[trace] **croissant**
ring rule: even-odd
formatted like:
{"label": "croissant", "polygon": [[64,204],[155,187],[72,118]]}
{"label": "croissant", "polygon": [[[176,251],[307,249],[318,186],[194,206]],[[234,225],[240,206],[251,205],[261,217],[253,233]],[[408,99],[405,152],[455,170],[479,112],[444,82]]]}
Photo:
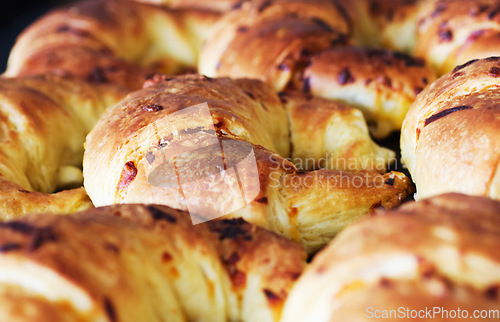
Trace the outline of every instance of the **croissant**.
{"label": "croissant", "polygon": [[283,304],[291,287],[305,266],[306,253],[296,244],[241,220],[224,220],[193,226],[186,213],[159,206],[120,205],[89,210],[68,216],[34,215],[0,224],[0,321],[187,321],[274,321],[279,320]]}
{"label": "croissant", "polygon": [[[190,75],[179,77],[159,76],[149,81],[144,89],[133,93],[118,104],[108,109],[87,137],[84,164],[85,187],[94,204],[100,206],[118,203],[157,203],[188,211],[197,218],[193,223],[221,217],[239,217],[298,241],[310,252],[315,251],[333,237],[341,228],[379,206],[390,207],[399,204],[411,190],[409,179],[397,171],[382,175],[375,171],[352,172],[326,169],[303,173],[299,173],[295,165],[283,157],[289,154],[290,142],[288,136],[290,130],[295,141],[314,132],[328,140],[339,132],[345,135],[333,141],[332,150],[321,151],[347,154],[334,156],[344,159],[355,156],[356,146],[361,145],[359,159],[369,160],[372,154],[377,153],[383,161],[387,152],[369,143],[368,131],[359,111],[319,99],[308,99],[291,94],[280,98],[274,91],[260,81],[244,79],[213,79],[203,76]],[[302,131],[302,122],[312,120],[317,116],[315,132]],[[323,114],[304,117],[308,108],[318,109]],[[287,117],[282,99],[290,112]],[[293,118],[290,123],[293,127],[288,128],[288,118]]]}
{"label": "croissant", "polygon": [[[402,53],[379,49],[352,47],[357,42],[353,36],[351,20],[343,6],[335,1],[296,1],[283,0],[279,1],[255,1],[245,2],[222,17],[212,28],[207,40],[201,51],[198,66],[200,73],[213,77],[227,76],[235,78],[240,77],[248,77],[262,80],[270,84],[277,90],[292,89],[301,90],[314,95],[343,102],[361,109],[370,126],[371,133],[377,138],[387,137],[392,131],[399,130],[408,109],[418,93],[429,83],[435,79],[434,72],[420,59],[416,59]],[[349,1],[354,4],[361,3],[365,1]]]}
{"label": "croissant", "polygon": [[[0,219],[9,219],[26,213],[39,212],[65,213],[78,211],[93,206],[82,186],[83,178],[81,169],[85,136],[96,122],[108,105],[113,104],[126,94],[124,90],[114,86],[103,84],[91,85],[83,81],[62,79],[56,76],[45,75],[37,77],[0,78],[1,113],[0,118],[1,129],[0,144]],[[60,192],[52,194],[55,190]]]}
{"label": "croissant", "polygon": [[457,67],[424,90],[410,110],[405,120],[401,136],[402,159],[407,166],[417,187],[417,198],[423,198],[447,192],[456,192],[500,199],[500,148],[498,144],[500,119],[498,80],[500,73],[500,59],[495,56],[478,61],[472,61]]}
{"label": "croissant", "polygon": [[[10,56],[7,70],[0,80],[0,94],[2,98],[1,128],[4,134],[0,139],[0,219],[8,219],[34,212],[71,213],[94,206],[83,188],[82,162],[85,137],[107,107],[115,104],[133,90],[141,88],[143,83],[158,68],[172,73],[194,63],[197,49],[201,44],[203,33],[218,14],[189,10],[178,12],[133,2],[92,0],[67,8],[54,11],[33,24],[20,36]],[[165,45],[155,37],[163,37],[162,33],[153,27],[167,26],[164,30],[170,30],[171,47]],[[143,67],[132,61],[143,58]],[[155,39],[156,48],[145,45]]]}
{"label": "croissant", "polygon": [[[222,0],[89,0],[49,13],[29,27],[18,39],[0,82],[0,154],[0,219],[9,221],[0,223],[0,321],[129,320],[227,320],[246,321],[333,320],[345,321],[366,319],[370,305],[423,306],[439,303],[444,308],[496,309],[498,279],[496,258],[498,202],[482,198],[450,194],[407,205],[394,212],[362,219],[377,209],[398,206],[413,190],[410,179],[400,172],[385,172],[395,154],[373,142],[369,135],[381,139],[402,128],[402,156],[416,182],[419,199],[450,190],[498,198],[499,187],[496,136],[496,96],[497,58],[465,63],[469,59],[497,55],[499,0],[357,0],[262,0],[244,1]],[[305,257],[316,252],[340,232],[339,236],[306,267]],[[206,75],[164,76],[197,71]],[[442,79],[434,80],[463,62]],[[134,203],[162,205],[114,205]],[[95,206],[100,208],[69,214]]]}
{"label": "croissant", "polygon": [[[479,319],[478,313],[498,314],[498,284],[500,280],[500,254],[497,246],[500,241],[500,202],[486,198],[452,194],[448,194],[404,205],[398,209],[363,220],[345,229],[335,240],[316,256],[293,288],[285,305],[282,321],[368,321],[377,318],[405,319],[414,318],[416,311],[420,318],[443,320],[451,320],[450,314],[457,314],[457,307],[464,313],[459,318]],[[499,317],[490,314],[490,321]],[[424,316],[420,311],[432,313]]]}

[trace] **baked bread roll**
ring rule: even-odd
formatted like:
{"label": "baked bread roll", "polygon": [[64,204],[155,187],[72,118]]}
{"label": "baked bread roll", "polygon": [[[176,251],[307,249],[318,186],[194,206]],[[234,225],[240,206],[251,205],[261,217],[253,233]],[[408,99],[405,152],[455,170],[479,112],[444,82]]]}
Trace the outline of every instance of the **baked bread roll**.
{"label": "baked bread roll", "polygon": [[69,216],[31,215],[20,220],[0,223],[0,320],[5,321],[216,321],[279,321],[283,304],[291,287],[305,266],[306,254],[297,244],[240,220],[216,221],[194,227],[186,213],[159,206],[122,205],[89,210]]}
{"label": "baked bread roll", "polygon": [[421,1],[421,7],[418,20],[417,39],[415,54],[423,58],[441,75],[451,71],[455,66],[463,64],[470,60],[500,55],[498,33],[500,29],[500,16],[498,10],[500,4],[499,0],[432,0],[430,1]]}
{"label": "baked bread roll", "polygon": [[428,2],[433,2],[434,0],[361,0],[354,1],[345,0],[336,0],[336,1],[350,23],[350,29],[352,37],[360,44],[364,46],[377,47],[383,47],[406,53],[413,53],[417,39],[417,27],[418,19],[422,4]]}
{"label": "baked bread roll", "polygon": [[90,0],[79,2],[69,7],[56,10],[47,14],[27,28],[20,36],[10,55],[6,76],[15,76],[54,73],[67,77],[71,76],[97,83],[112,83],[124,85],[130,90],[139,89],[146,78],[156,72],[175,73],[196,65],[198,54],[208,31],[219,15],[215,13],[191,10],[172,10],[131,1],[109,0]]}
{"label": "baked bread roll", "polygon": [[369,49],[357,47],[341,47],[327,50],[312,56],[310,62],[303,72],[302,80],[298,82],[296,86],[308,89],[311,94],[337,101],[343,102],[360,109],[363,113],[369,126],[371,134],[376,138],[384,138],[393,132],[401,129],[403,121],[409,109],[416,97],[427,85],[435,80],[434,74],[422,59],[417,59],[401,53],[378,49]]}
{"label": "baked bread roll", "polygon": [[203,1],[195,0],[135,0],[135,1],[165,6],[170,8],[181,9],[201,9],[210,11],[221,12],[226,12],[238,6],[244,1],[240,0],[201,0]]}
{"label": "baked bread roll", "polygon": [[[345,155],[332,157],[358,158],[360,162],[374,152],[383,157],[389,155],[369,141],[368,132],[359,112],[346,107],[338,107],[325,100],[282,96],[293,120],[289,129],[287,115],[282,102],[275,92],[260,81],[244,79],[230,80],[191,75],[179,77],[159,76],[149,82],[143,90],[132,93],[123,101],[107,110],[87,138],[84,160],[85,189],[97,207],[117,203],[157,203],[188,211],[197,218],[194,223],[221,217],[239,217],[298,241],[310,252],[317,250],[347,224],[365,215],[378,206],[391,207],[401,203],[412,188],[407,177],[397,171],[382,175],[375,171],[352,172],[325,169],[301,174],[290,161],[284,158],[290,154],[289,130],[297,131],[301,134],[291,134],[294,141],[315,132],[301,129],[305,120],[303,109],[317,109],[323,116],[316,131],[321,133],[323,128],[326,139],[345,130],[350,134],[338,139],[339,146],[326,146],[323,152],[334,153],[345,151]],[[349,166],[342,163],[330,162],[330,166]],[[368,151],[355,149],[358,144],[365,146]],[[312,151],[318,147],[310,146]]]}
{"label": "baked bread roll", "polygon": [[351,20],[341,6],[332,1],[258,1],[244,2],[241,6],[222,17],[212,29],[206,44],[201,51],[198,66],[200,73],[210,76],[248,77],[259,79],[270,84],[278,91],[291,88],[304,91],[320,97],[338,100],[361,109],[370,125],[373,135],[378,138],[383,138],[401,127],[404,115],[420,90],[435,79],[433,71],[421,60],[413,59],[406,55],[385,51],[362,48],[337,48],[343,45],[357,43],[352,37]]}
{"label": "baked bread roll", "polygon": [[[454,320],[442,312],[462,309],[472,320],[475,310],[498,310],[498,285],[500,281],[500,253],[497,246],[500,241],[500,203],[491,199],[454,194],[448,194],[405,205],[398,209],[365,219],[347,228],[326,248],[315,257],[310,265],[294,286],[285,305],[282,321],[367,321],[382,317],[385,311],[386,316],[396,320],[410,319],[409,311],[441,309],[433,318],[442,321]],[[496,317],[490,316],[492,322]]]}
{"label": "baked bread roll", "polygon": [[[195,64],[204,34],[219,14],[188,10],[176,11],[128,1],[106,0],[93,0],[79,3],[70,7],[51,12],[30,26],[19,38],[10,56],[7,70],[0,80],[1,111],[0,124],[3,134],[0,139],[0,220],[35,212],[70,213],[93,206],[82,186],[83,178],[81,170],[85,137],[107,107],[116,103],[130,91],[141,88],[145,80],[153,75],[153,70],[162,69],[171,73]],[[166,36],[170,42],[160,41]]]}
{"label": "baked bread roll", "polygon": [[417,187],[417,198],[423,198],[447,192],[457,192],[500,199],[500,147],[497,142],[500,135],[500,92],[497,87],[500,70],[500,60],[496,56],[482,60],[469,62],[456,68],[425,89],[410,110],[403,126],[401,138],[402,160],[407,166]]}
{"label": "baked bread roll", "polygon": [[[107,106],[116,102],[127,93],[122,88],[105,84],[93,85],[77,80],[66,80],[59,77],[46,75],[38,77],[0,78],[0,156],[0,219],[8,219],[32,212],[70,213],[93,206],[82,186],[83,182],[82,170],[83,144],[85,137]],[[60,192],[52,194],[55,190]]]}

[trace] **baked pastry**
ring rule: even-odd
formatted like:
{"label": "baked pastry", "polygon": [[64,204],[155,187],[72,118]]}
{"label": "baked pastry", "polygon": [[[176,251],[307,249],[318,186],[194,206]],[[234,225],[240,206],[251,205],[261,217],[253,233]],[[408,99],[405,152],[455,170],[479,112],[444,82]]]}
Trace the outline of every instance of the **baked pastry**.
{"label": "baked pastry", "polygon": [[424,90],[410,110],[406,117],[401,136],[402,160],[407,166],[417,187],[417,198],[423,198],[447,192],[457,192],[500,199],[500,148],[498,141],[500,134],[500,92],[497,87],[500,74],[500,60],[497,56],[481,60],[469,62],[456,68]]}
{"label": "baked pastry", "polygon": [[[303,121],[314,120],[315,131],[328,139],[337,133],[347,132],[344,137],[340,136],[330,151],[326,143],[323,153],[346,153],[334,157],[351,158],[368,161],[375,152],[384,159],[388,154],[368,141],[368,132],[359,112],[347,107],[338,107],[325,100],[281,95],[282,101],[270,87],[257,80],[220,78],[212,79],[204,76],[190,75],[174,77],[159,76],[149,81],[143,90],[132,93],[118,104],[108,109],[87,137],[84,167],[85,188],[96,207],[118,203],[157,203],[188,211],[197,218],[194,223],[221,217],[239,217],[300,242],[308,252],[313,252],[330,240],[340,229],[379,206],[390,207],[400,204],[412,189],[408,178],[401,173],[393,172],[382,175],[373,170],[356,172],[323,169],[311,172],[300,173],[286,157],[290,152],[289,130],[299,132],[291,134],[294,142],[315,132],[303,128]],[[318,109],[321,120],[303,116],[308,108]],[[370,150],[361,149],[358,156],[354,154],[359,144]],[[330,162],[331,166],[350,166],[342,163]],[[287,117],[282,100],[290,112]],[[293,119],[288,127],[288,116]]]}
{"label": "baked pastry", "polygon": [[196,65],[198,54],[208,31],[220,14],[210,12],[191,10],[172,10],[131,1],[109,0],[90,0],[79,2],[71,6],[50,12],[28,27],[19,37],[11,53],[5,76],[13,77],[51,73],[67,77],[74,77],[96,83],[110,83],[119,84],[133,90],[140,88],[145,80],[155,72],[176,73]]}
{"label": "baked pastry", "polygon": [[[189,10],[175,11],[133,2],[123,2],[116,0],[93,0],[55,11],[45,16],[27,29],[20,37],[11,55],[5,76],[18,77],[53,74],[79,82],[83,80],[92,86],[111,84],[120,89],[121,96],[114,95],[115,100],[106,100],[106,105],[111,105],[127,91],[138,89],[146,79],[157,69],[172,73],[195,64],[198,52],[210,26],[220,14]],[[288,96],[286,105],[292,115],[293,141],[302,142],[310,135],[320,135],[325,138],[324,144],[309,144],[296,148],[294,153],[289,154],[288,121],[280,102],[275,110],[278,123],[266,127],[276,129],[273,138],[275,142],[256,140],[253,144],[262,144],[283,156],[301,160],[306,158],[308,153],[314,154],[314,164],[305,164],[300,170],[310,170],[323,166],[319,161],[325,157],[324,167],[343,170],[376,170],[384,172],[387,164],[394,158],[394,153],[378,147],[370,140],[363,120],[359,112],[332,102],[316,99],[299,99],[300,94],[282,94],[282,99]],[[16,196],[6,192],[7,199],[18,205],[14,208],[10,205],[3,216],[7,217],[36,210],[39,205],[23,206],[26,202],[23,193]],[[42,190],[25,184],[23,190],[40,190],[50,192],[63,187],[52,185]],[[43,208],[39,209],[57,212],[70,212],[69,208],[59,209]],[[337,133],[342,133],[342,137],[335,141],[330,138]],[[304,111],[318,109],[316,117]],[[161,41],[161,37],[170,37],[168,45]],[[11,192],[11,185],[6,183],[5,190]],[[170,30],[166,36],[161,30]],[[273,93],[273,100],[277,101],[277,96]],[[308,119],[311,123],[305,123],[302,119]],[[283,128],[279,129],[276,124],[282,124]],[[151,42],[156,46],[147,46]],[[87,130],[94,124],[88,124]],[[49,90],[47,94],[52,97]]]}
{"label": "baked pastry", "polygon": [[[427,319],[450,320],[450,311],[456,311],[458,307],[472,320],[475,310],[496,310],[498,303],[497,291],[500,280],[500,253],[497,246],[500,241],[500,202],[486,198],[452,194],[448,194],[404,205],[398,209],[365,219],[345,229],[335,240],[316,256],[292,289],[284,309],[282,321],[367,321],[383,317],[402,320],[416,317],[415,312],[430,310],[434,316],[424,315]],[[490,316],[490,320],[497,318]]]}
{"label": "baked pastry", "polygon": [[[91,85],[83,81],[62,79],[56,76],[45,75],[34,77],[0,78],[0,98],[1,102],[0,123],[0,219],[4,220],[32,212],[69,213],[93,206],[82,186],[83,180],[82,170],[83,144],[86,135],[97,121],[106,107],[122,98],[127,92],[124,88],[103,84]],[[52,194],[55,190],[60,192]]]}
{"label": "baked pastry", "polygon": [[421,7],[419,11],[417,34],[417,40],[414,54],[423,58],[441,75],[450,71],[456,66],[461,65],[472,59],[479,59],[499,55],[499,45],[498,34],[500,19],[498,8],[500,4],[499,0],[433,0],[429,1],[421,1]]}
{"label": "baked pastry", "polygon": [[[109,0],[91,0],[49,13],[29,27],[19,38],[10,56],[7,70],[0,80],[0,94],[2,98],[1,127],[4,134],[0,139],[0,219],[7,219],[34,212],[70,213],[93,206],[82,186],[83,178],[81,170],[85,137],[107,107],[116,103],[131,91],[141,88],[145,80],[153,75],[155,70],[175,72],[195,64],[204,33],[219,14],[191,10],[175,11],[134,2]],[[160,40],[167,36],[170,41],[167,45]]]}
{"label": "baked pastry", "polygon": [[237,6],[241,4],[242,0],[205,0],[201,1],[193,0],[135,0],[141,2],[164,6],[169,8],[180,9],[201,9],[209,11],[220,12],[226,12]]}
{"label": "baked pastry", "polygon": [[[415,59],[401,53],[365,48],[342,48],[343,45],[356,44],[351,26],[351,20],[343,7],[333,1],[292,1],[288,0],[274,1],[256,1],[247,2],[223,16],[213,27],[205,45],[201,51],[198,66],[200,73],[213,77],[220,76],[256,78],[270,84],[278,91],[291,88],[322,97],[337,100],[361,109],[370,126],[371,133],[378,138],[384,138],[392,132],[400,129],[405,114],[418,93],[429,83],[435,79],[434,73],[423,60]],[[349,1],[354,5],[365,1]]]}
{"label": "baked pastry", "polygon": [[[452,0],[379,0],[353,1],[257,0],[243,3],[230,0],[195,1],[147,0],[141,1],[172,6],[176,10],[125,0],[90,0],[46,15],[22,34],[11,55],[7,72],[0,81],[1,109],[0,213],[4,220],[30,212],[68,213],[93,206],[82,188],[48,194],[56,190],[80,186],[82,177],[79,171],[83,139],[106,107],[112,105],[88,138],[85,162],[85,185],[96,206],[135,202],[167,204],[180,210],[156,206],[124,205],[100,208],[69,216],[36,215],[0,224],[0,320],[197,320],[278,320],[290,289],[304,268],[305,252],[295,244],[241,220],[209,220],[221,217],[245,219],[301,243],[310,254],[316,251],[340,230],[379,207],[397,206],[411,190],[409,179],[398,172],[381,174],[394,154],[372,142],[360,112],[337,101],[361,108],[373,135],[379,139],[400,128],[404,114],[415,97],[436,76],[423,61],[394,51],[355,47],[359,45],[381,46],[425,56],[440,75],[465,58],[495,54],[497,1],[471,1],[469,7]],[[286,304],[284,320],[363,319],[368,303],[427,304],[439,297],[443,307],[494,308],[498,284],[496,258],[498,204],[486,199],[449,195],[414,204],[396,211],[420,215],[389,214],[354,225],[315,259]],[[428,129],[458,112],[473,113],[469,125],[446,124],[472,136],[490,131],[474,149],[451,139],[442,151],[463,161],[463,150],[476,149],[485,162],[471,184],[473,193],[497,196],[499,188],[494,140],[496,57],[474,65],[462,66],[419,96],[403,133],[408,165],[422,163],[416,140],[447,137],[453,132],[420,130],[420,124]],[[176,74],[197,66],[208,75],[257,77],[273,87],[254,80],[188,76],[178,77],[156,76],[119,103],[125,94],[138,89],[157,71]],[[457,164],[445,169],[463,176],[463,169]],[[418,174],[418,185],[437,179]],[[438,161],[449,160],[447,155],[431,152]],[[450,102],[473,104],[443,108]],[[450,179],[446,184],[469,187]],[[462,89],[473,93],[462,98]],[[303,298],[313,291],[312,301]]]}
{"label": "baked pastry", "polygon": [[121,205],[90,210],[69,216],[31,215],[21,219],[0,224],[0,321],[194,321],[202,320],[221,321],[279,321],[283,304],[291,287],[305,266],[306,254],[298,245],[274,234],[239,220],[224,220],[193,226],[187,214],[161,206]]}

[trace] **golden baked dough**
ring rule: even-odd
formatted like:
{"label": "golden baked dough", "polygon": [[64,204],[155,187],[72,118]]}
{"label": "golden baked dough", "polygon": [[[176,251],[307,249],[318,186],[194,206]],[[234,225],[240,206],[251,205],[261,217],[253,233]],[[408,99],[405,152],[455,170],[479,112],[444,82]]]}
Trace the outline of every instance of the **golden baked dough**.
{"label": "golden baked dough", "polygon": [[499,11],[500,1],[496,0],[432,0],[423,2],[419,13],[417,35],[417,42],[414,54],[424,58],[441,75],[450,71],[456,66],[473,59],[477,59],[500,55],[499,49],[500,43],[498,36],[500,29],[500,15]]}
{"label": "golden baked dough", "polygon": [[[474,310],[498,309],[497,291],[500,280],[500,252],[498,246],[500,242],[500,202],[485,198],[453,194],[448,194],[405,205],[395,210],[363,220],[345,229],[336,239],[314,258],[311,264],[297,282],[292,290],[284,308],[282,321],[372,321],[376,310],[394,310],[399,314],[398,309],[423,310],[437,307],[448,310],[468,310],[470,320]],[[437,315],[436,319],[442,321],[452,320]]]}
{"label": "golden baked dough", "polygon": [[[140,88],[147,74],[152,75],[152,70],[168,73],[175,73],[196,65],[198,53],[210,27],[218,17],[217,13],[189,10],[170,10],[131,1],[109,0],[92,0],[80,2],[70,7],[56,10],[44,16],[26,29],[20,36],[10,55],[6,76],[12,76],[52,73],[75,77],[95,82],[109,82],[123,84],[130,89]],[[139,65],[153,69],[140,68]]]}
{"label": "golden baked dough", "polygon": [[348,0],[336,0],[346,17],[350,23],[352,37],[361,45],[373,47],[383,47],[408,53],[412,53],[414,49],[417,38],[417,21],[422,3],[435,1],[433,0],[358,0],[354,1]]}
{"label": "golden baked dough", "polygon": [[288,114],[290,130],[291,158],[300,170],[311,170],[323,168],[354,171],[367,170],[377,170],[384,173],[391,160],[396,159],[393,151],[380,147],[372,141],[365,121],[362,114],[359,110],[334,101],[308,96],[298,92],[282,92],[279,97],[284,104]]}
{"label": "golden baked dough", "polygon": [[[48,14],[29,27],[19,38],[10,56],[7,70],[0,80],[0,130],[3,134],[0,138],[0,219],[7,219],[33,212],[69,213],[91,207],[92,203],[81,186],[83,182],[81,170],[84,138],[107,107],[116,103],[130,91],[141,88],[144,81],[158,69],[173,72],[195,63],[204,34],[219,14],[191,10],[175,11],[133,2],[113,0],[93,0],[83,2]],[[168,37],[168,44],[162,41],[163,37]],[[68,188],[79,188],[67,191],[60,191]]]}
{"label": "golden baked dough", "polygon": [[[360,108],[374,137],[382,138],[399,128],[409,106],[421,90],[435,79],[434,72],[419,59],[395,52],[354,46],[381,46],[423,56],[440,75],[469,58],[497,54],[499,0],[405,0],[259,0],[239,2],[228,0],[187,1],[169,0],[90,0],[50,13],[28,28],[18,40],[0,84],[0,219],[10,219],[29,212],[67,213],[93,206],[82,188],[48,194],[81,185],[80,167],[84,138],[106,107],[111,106],[88,137],[84,163],[85,185],[96,206],[120,203],[155,203],[174,207],[127,205],[100,208],[64,217],[37,215],[0,224],[0,320],[17,321],[131,320],[209,320],[279,321],[287,296],[304,267],[305,254],[317,251],[344,227],[382,207],[398,206],[412,190],[409,178],[398,172],[383,173],[394,154],[371,141],[362,113],[344,104]],[[363,320],[368,305],[440,305],[446,308],[497,308],[498,203],[481,198],[447,195],[406,206],[392,214],[368,219],[347,230],[316,259],[292,292],[283,320]],[[408,115],[403,132],[403,155],[417,183],[420,197],[452,190],[498,198],[500,191],[497,100],[496,79],[500,74],[496,57],[459,67],[424,91]],[[271,86],[249,79],[157,76],[136,92],[155,72],[182,73],[196,65],[207,75],[258,78]],[[299,242],[306,250],[291,242],[234,217],[243,219]],[[167,4],[168,9],[140,2]],[[193,226],[223,216],[227,219]]]}
{"label": "golden baked dough", "polygon": [[302,1],[283,0],[279,1],[260,1],[244,2],[241,6],[222,17],[212,29],[206,44],[202,49],[198,65],[200,73],[210,76],[250,77],[259,79],[270,84],[278,91],[290,88],[301,90],[321,97],[338,100],[361,109],[371,125],[370,129],[375,137],[382,138],[387,136],[393,131],[400,129],[405,114],[420,90],[435,79],[433,71],[421,60],[413,59],[405,55],[381,50],[338,47],[357,42],[351,39],[351,20],[344,10],[332,1]]}
{"label": "golden baked dough", "polygon": [[[293,164],[284,158],[289,155],[289,132],[287,115],[280,99],[274,91],[260,81],[244,79],[232,80],[224,78],[218,79],[192,75],[179,77],[157,77],[142,90],[134,93],[118,104],[108,109],[87,138],[84,160],[85,188],[96,206],[118,203],[156,203],[190,211],[208,220],[223,215],[239,217],[298,241],[310,252],[318,249],[347,224],[367,214],[379,205],[390,207],[399,204],[411,190],[409,179],[397,171],[382,175],[377,172],[358,172],[323,170],[300,174]],[[370,161],[364,151],[369,148],[382,158],[390,155],[369,141],[366,127],[359,114],[349,108],[332,109],[333,103],[318,99],[302,102],[291,95],[282,97],[291,111],[292,129],[302,132],[300,121],[305,119],[297,108],[308,108],[297,104],[312,104],[324,106],[325,121],[332,124],[319,126],[317,130],[332,139],[345,128],[350,135],[338,138],[338,145],[332,148],[332,152],[346,151],[343,157],[354,157],[362,161]],[[242,164],[236,179],[229,175],[222,175],[222,184],[209,176],[230,172],[241,160]],[[240,185],[244,185],[247,207],[234,205],[241,197]],[[207,102],[206,110],[191,109]],[[247,155],[253,155],[254,163],[245,163]],[[358,144],[364,147],[356,157],[356,148]],[[355,122],[346,129],[344,123]],[[335,161],[327,165],[337,166]]]}
{"label": "golden baked dough", "polygon": [[373,136],[377,138],[387,137],[391,132],[400,130],[404,119],[408,110],[418,94],[429,84],[435,80],[435,75],[426,65],[422,59],[417,59],[401,53],[378,49],[368,49],[356,47],[341,47],[327,50],[312,56],[310,62],[303,72],[302,80],[296,86],[302,88],[307,87],[311,94],[330,99],[343,102],[351,106],[359,108],[364,114]]}
{"label": "golden baked dough", "polygon": [[[77,211],[93,206],[82,187],[83,179],[81,169],[83,154],[83,144],[85,137],[107,106],[116,102],[126,94],[123,89],[108,85],[90,85],[84,82],[75,80],[65,80],[55,76],[0,78],[0,219],[7,219],[31,212],[44,212],[65,213]],[[78,188],[53,194],[52,192],[69,188]]]}
{"label": "golden baked dough", "polygon": [[210,11],[223,12],[229,11],[233,8],[238,7],[244,0],[181,0],[134,0],[139,2],[148,3],[158,5],[162,5],[170,8],[181,9],[201,9]]}
{"label": "golden baked dough", "polygon": [[410,110],[403,126],[401,139],[402,159],[407,166],[417,187],[417,198],[423,198],[447,192],[458,192],[500,199],[500,147],[498,143],[500,136],[500,92],[497,87],[500,74],[500,59],[495,57],[475,61],[459,66],[424,90]]}
{"label": "golden baked dough", "polygon": [[240,220],[217,221],[193,227],[187,213],[160,206],[121,205],[94,209],[68,216],[32,215],[16,221],[0,223],[0,320],[5,321],[214,321],[279,321],[284,302],[293,284],[305,266],[306,254],[297,244]]}

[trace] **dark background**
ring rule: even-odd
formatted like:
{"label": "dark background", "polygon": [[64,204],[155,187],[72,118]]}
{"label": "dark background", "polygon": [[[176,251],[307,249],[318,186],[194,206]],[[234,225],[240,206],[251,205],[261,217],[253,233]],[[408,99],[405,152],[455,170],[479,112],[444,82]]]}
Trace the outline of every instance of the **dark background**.
{"label": "dark background", "polygon": [[61,6],[74,1],[68,0],[2,0],[0,4],[0,75],[5,70],[9,53],[14,44],[17,37],[26,27],[46,12],[56,7]]}

